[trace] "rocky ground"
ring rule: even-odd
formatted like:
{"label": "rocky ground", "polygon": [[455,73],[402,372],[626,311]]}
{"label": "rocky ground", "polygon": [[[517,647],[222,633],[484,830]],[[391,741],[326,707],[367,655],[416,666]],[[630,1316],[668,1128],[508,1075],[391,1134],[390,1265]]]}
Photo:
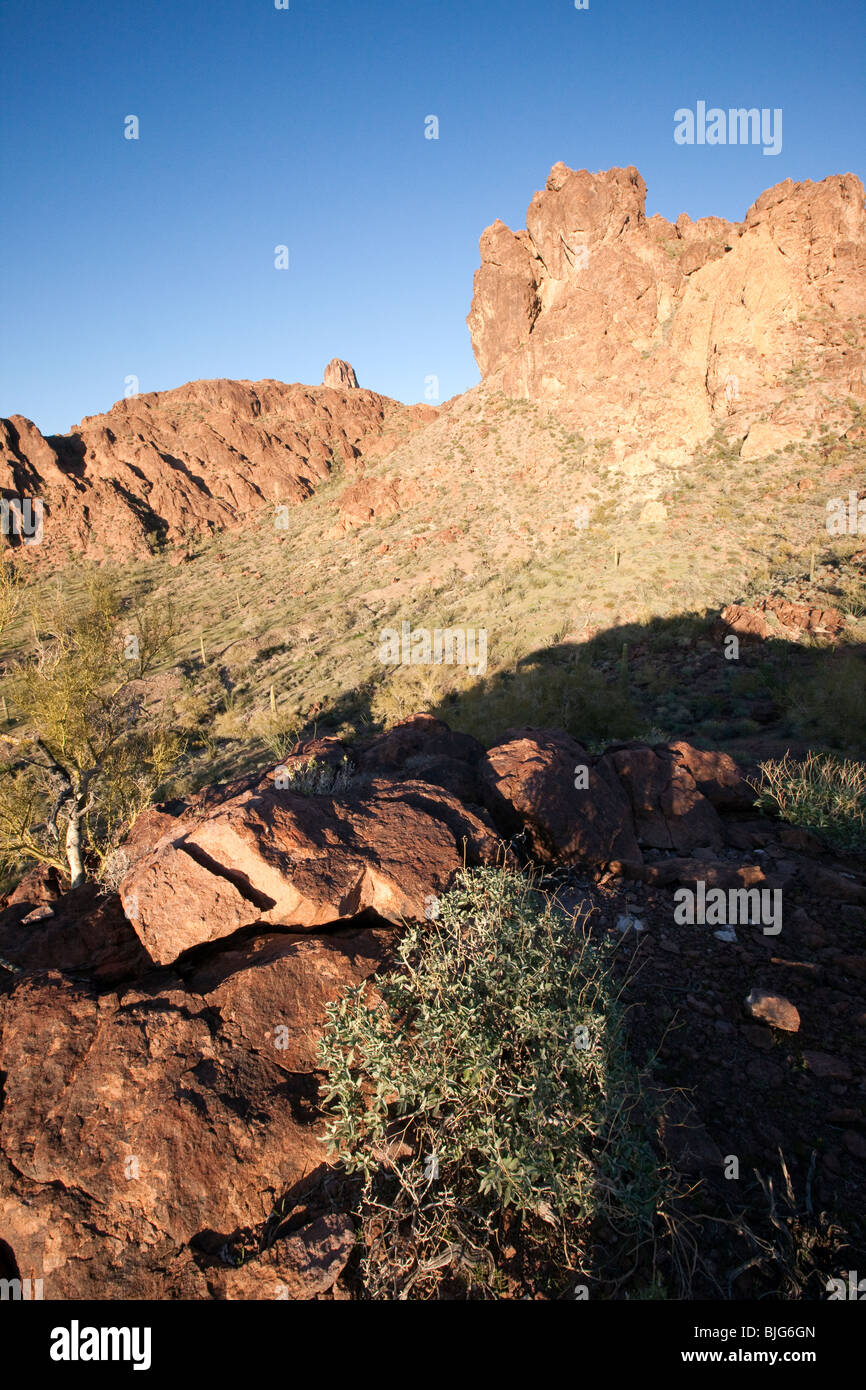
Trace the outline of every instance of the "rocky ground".
{"label": "rocky ground", "polygon": [[[12,1276],[44,1278],[46,1297],[246,1299],[364,1296],[354,1268],[353,1184],[328,1164],[322,1143],[316,1046],[327,1002],[387,965],[401,923],[424,916],[462,863],[523,862],[563,909],[616,940],[633,1057],[650,1068],[649,1111],[658,1112],[656,1145],[680,1189],[674,1229],[660,1245],[651,1286],[666,1297],[823,1297],[827,1280],[862,1262],[866,1135],[863,930],[866,923],[866,863],[832,854],[810,834],[756,815],[744,767],[686,744],[625,744],[592,755],[562,731],[515,730],[489,748],[425,715],[350,748],[321,738],[292,755],[343,769],[340,789],[304,795],[280,785],[272,770],[144,813],[121,852],[117,893],[86,886],[64,894],[50,871],[30,872],[8,899],[0,921],[1,1253]],[[676,924],[674,894],[698,884],[782,890],[782,931]],[[647,1267],[625,1272],[602,1234],[584,1280],[600,1296],[633,1297],[648,1285]],[[506,1262],[509,1296],[568,1297],[514,1241]]]}

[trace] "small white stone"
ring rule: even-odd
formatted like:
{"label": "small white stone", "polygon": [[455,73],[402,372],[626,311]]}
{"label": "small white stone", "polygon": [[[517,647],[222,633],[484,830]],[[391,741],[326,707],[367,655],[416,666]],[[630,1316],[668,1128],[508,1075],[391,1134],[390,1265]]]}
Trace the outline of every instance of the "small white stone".
{"label": "small white stone", "polygon": [[622,933],[626,933],[628,930],[632,929],[637,933],[645,931],[647,926],[639,919],[633,917],[629,914],[623,914],[618,917],[615,925],[616,929]]}

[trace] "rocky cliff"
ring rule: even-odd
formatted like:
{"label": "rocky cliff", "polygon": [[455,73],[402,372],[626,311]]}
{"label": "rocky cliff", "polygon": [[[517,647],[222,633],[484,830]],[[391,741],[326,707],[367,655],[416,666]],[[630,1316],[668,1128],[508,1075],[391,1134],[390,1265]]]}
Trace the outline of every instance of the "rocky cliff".
{"label": "rocky cliff", "polygon": [[789,179],[760,195],[740,224],[709,216],[693,222],[684,212],[674,224],[645,212],[646,184],[634,166],[593,174],[557,163],[528,208],[526,229],[514,232],[498,220],[484,231],[468,324],[482,377],[508,394],[548,403],[587,433],[615,438],[615,452],[629,472],[650,471],[655,460],[676,466],[721,422],[745,442],[741,457],[759,456],[804,435],[809,425],[833,418],[833,399],[866,396],[863,323],[866,304],[866,218],[863,183],[851,174],[795,184]]}

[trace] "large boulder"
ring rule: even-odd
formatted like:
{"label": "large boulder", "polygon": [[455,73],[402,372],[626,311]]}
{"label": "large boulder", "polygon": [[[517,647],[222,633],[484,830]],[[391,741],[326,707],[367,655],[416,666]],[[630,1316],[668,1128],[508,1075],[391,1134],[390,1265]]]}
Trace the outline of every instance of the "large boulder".
{"label": "large boulder", "polygon": [[357,742],[352,749],[360,769],[382,773],[390,773],[405,767],[409,761],[419,757],[432,758],[445,757],[476,766],[484,755],[483,745],[471,735],[451,730],[445,722],[429,714],[419,713],[384,732]]}
{"label": "large boulder", "polygon": [[756,793],[731,755],[722,752],[697,749],[682,739],[668,745],[675,758],[691,775],[699,792],[715,807],[722,810],[751,810],[755,805]]}
{"label": "large boulder", "polygon": [[256,923],[311,929],[372,911],[390,922],[424,918],[426,899],[446,889],[459,867],[495,861],[498,837],[481,812],[472,812],[447,790],[414,780],[398,783],[376,779],[335,796],[307,796],[274,787],[240,793],[197,821],[181,820],[124,878],[119,888],[124,910],[154,962],[169,963],[191,947],[217,940]]}
{"label": "large boulder", "polygon": [[[233,1291],[219,1278],[221,1248],[235,1230],[260,1228],[287,1193],[296,1204],[328,1170],[317,1107],[316,1048],[329,1000],[369,977],[388,955],[389,932],[368,930],[307,939],[288,934],[248,944],[202,966],[188,986],[169,971],[158,971],[134,988],[98,995],[89,987],[53,972],[22,976],[0,1000],[0,1069],[6,1078],[0,1121],[0,1230],[22,1277],[42,1278],[44,1298],[155,1299],[209,1297],[244,1297],[280,1295]],[[310,1297],[335,1278],[350,1249],[343,1218],[337,1231],[316,1230],[306,1264],[302,1241],[282,1245],[280,1265],[291,1297]]]}
{"label": "large boulder", "polygon": [[638,862],[642,859],[633,828],[629,802],[608,762],[590,757],[584,748],[565,732],[527,729],[511,731],[504,741],[487,751],[478,768],[483,800],[503,835],[525,833],[529,850],[542,862],[605,864],[615,860]]}
{"label": "large boulder", "polygon": [[699,847],[720,849],[724,842],[723,828],[718,815],[711,803],[698,789],[693,776],[685,765],[667,750],[638,746],[615,751],[604,755],[625,789],[631,804],[636,835],[640,844],[650,848],[683,852]]}

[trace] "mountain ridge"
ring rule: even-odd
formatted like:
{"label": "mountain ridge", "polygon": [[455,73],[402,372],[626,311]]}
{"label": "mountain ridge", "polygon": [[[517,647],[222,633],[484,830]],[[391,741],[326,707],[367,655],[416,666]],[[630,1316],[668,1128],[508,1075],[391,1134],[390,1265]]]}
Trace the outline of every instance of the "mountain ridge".
{"label": "mountain ridge", "polygon": [[775,453],[818,429],[845,433],[853,404],[866,399],[866,354],[863,347],[866,297],[866,221],[862,183],[854,174],[832,175],[818,183],[785,181],[761,193],[740,223],[681,215],[675,223],[645,213],[646,186],[635,166],[593,174],[557,163],[530,203],[526,229],[515,233],[498,220],[484,231],[468,322],[483,382],[440,406],[403,404],[356,385],[352,367],[336,358],[325,371],[335,387],[217,379],[124,398],[106,412],[86,417],[66,435],[45,435],[21,415],[0,421],[0,495],[41,498],[47,517],[42,545],[22,546],[26,559],[139,554],[190,535],[238,526],[253,509],[304,502],[336,472],[358,481],[406,439],[461,403],[483,402],[489,391],[548,407],[565,424],[607,448],[616,474],[645,482],[651,495],[654,475],[686,466],[698,446],[722,429],[741,462]]}

